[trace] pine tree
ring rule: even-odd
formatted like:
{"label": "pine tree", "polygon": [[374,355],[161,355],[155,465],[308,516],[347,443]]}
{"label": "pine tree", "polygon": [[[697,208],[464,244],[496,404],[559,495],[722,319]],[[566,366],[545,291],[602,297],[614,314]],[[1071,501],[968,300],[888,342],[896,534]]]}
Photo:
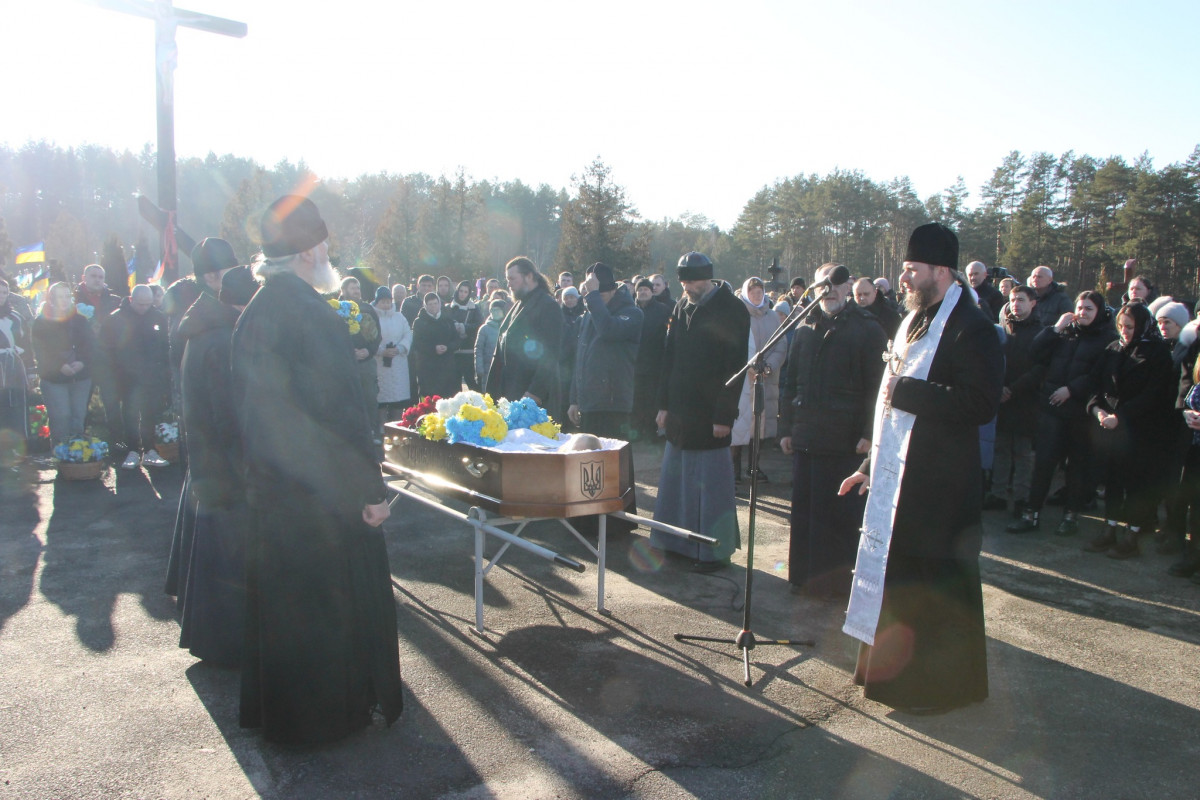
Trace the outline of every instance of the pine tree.
{"label": "pine tree", "polygon": [[619,275],[629,275],[645,266],[628,249],[627,235],[631,233],[638,212],[626,201],[624,189],[612,181],[610,168],[598,158],[587,167],[582,175],[571,177],[576,194],[562,210],[562,237],[560,241],[556,261],[557,268],[580,273],[597,260],[606,263]]}

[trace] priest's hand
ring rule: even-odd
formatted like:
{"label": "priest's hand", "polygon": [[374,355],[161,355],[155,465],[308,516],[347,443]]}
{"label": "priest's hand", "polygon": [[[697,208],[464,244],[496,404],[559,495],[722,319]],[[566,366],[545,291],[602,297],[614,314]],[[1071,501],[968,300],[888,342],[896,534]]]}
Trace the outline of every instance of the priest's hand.
{"label": "priest's hand", "polygon": [[789,455],[793,454],[792,443],[791,437],[783,437],[779,439],[779,444],[783,453]]}
{"label": "priest's hand", "polygon": [[569,418],[574,424],[579,425],[581,419],[579,406],[576,404],[572,404],[569,408],[567,413]]}
{"label": "priest's hand", "polygon": [[712,428],[714,438],[723,438],[729,436],[731,433],[731,426],[714,424]]}
{"label": "priest's hand", "polygon": [[362,516],[365,523],[372,527],[379,527],[390,515],[390,505],[385,501],[377,504],[371,504],[363,506]]}
{"label": "priest's hand", "polygon": [[666,410],[659,410],[656,416],[656,423],[658,430],[665,430],[668,413]]}
{"label": "priest's hand", "polygon": [[856,472],[842,481],[838,492],[839,496],[843,496],[849,493],[855,486],[859,486],[858,495],[866,494],[870,487],[870,483],[869,476],[861,472]]}
{"label": "priest's hand", "polygon": [[870,452],[871,446],[871,440],[863,438],[858,441],[855,451],[858,455],[864,455]]}

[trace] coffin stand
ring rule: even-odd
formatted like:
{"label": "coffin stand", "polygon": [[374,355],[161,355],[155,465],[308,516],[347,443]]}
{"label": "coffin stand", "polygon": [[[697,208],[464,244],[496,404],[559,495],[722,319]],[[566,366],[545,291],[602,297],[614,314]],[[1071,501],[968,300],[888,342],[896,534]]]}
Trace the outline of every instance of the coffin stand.
{"label": "coffin stand", "polygon": [[[616,449],[596,451],[552,452],[501,452],[471,445],[429,441],[396,423],[385,424],[383,469],[389,489],[395,493],[389,504],[394,505],[401,495],[469,525],[475,532],[475,632],[483,635],[483,579],[512,546],[580,572],[586,571],[584,564],[520,537],[528,524],[555,518],[597,559],[597,612],[609,614],[604,602],[607,514],[693,541],[716,544],[712,538],[622,511],[634,492],[631,445],[625,441]],[[569,518],[599,514],[597,545],[593,546],[570,522]],[[486,534],[503,541],[499,549],[485,564],[484,543]],[[457,500],[471,505],[466,514],[443,505],[442,499]]]}

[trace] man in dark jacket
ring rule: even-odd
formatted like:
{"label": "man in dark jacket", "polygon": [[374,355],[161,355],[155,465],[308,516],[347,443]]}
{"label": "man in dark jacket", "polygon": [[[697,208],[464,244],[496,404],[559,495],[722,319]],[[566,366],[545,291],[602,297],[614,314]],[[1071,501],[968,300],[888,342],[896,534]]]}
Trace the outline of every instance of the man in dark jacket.
{"label": "man in dark jacket", "polygon": [[1002,323],[1005,333],[1005,376],[997,422],[992,474],[984,477],[985,485],[990,483],[994,488],[984,499],[983,510],[1006,510],[1008,493],[1018,502],[1028,501],[1033,465],[1033,438],[1037,423],[1038,392],[1041,384],[1044,367],[1032,359],[1032,344],[1041,329],[1036,313],[1036,291],[1029,286],[1017,286],[1011,291],[1006,315]]}
{"label": "man in dark jacket", "polygon": [[901,321],[901,316],[869,277],[864,277],[855,282],[853,288],[855,302],[858,307],[871,314],[881,326],[888,340],[894,337]]}
{"label": "man in dark jacket", "polygon": [[[830,287],[819,299],[820,306],[797,329],[789,350],[787,382],[780,389],[780,448],[794,460],[788,581],[796,588],[818,597],[848,595],[864,500],[858,493],[838,497],[840,480],[858,466],[870,448],[876,395],[884,366],[881,356],[888,340],[876,317],[861,306],[849,303],[850,284]],[[825,280],[837,265],[825,264],[815,274],[814,281]],[[875,288],[866,277],[854,285],[856,293],[862,284]]]}
{"label": "man in dark jacket", "polygon": [[433,275],[424,274],[418,278],[416,291],[408,295],[401,304],[400,310],[411,326],[415,321],[423,306],[423,299],[426,294],[435,291],[436,284]]}
{"label": "man in dark jacket", "polygon": [[129,298],[110,317],[103,330],[104,345],[115,375],[120,416],[128,452],[121,466],[126,469],[134,469],[140,464],[157,467],[168,465],[155,450],[155,428],[168,404],[170,385],[168,321],[165,315],[153,306],[153,293],[148,285],[134,286]]}
{"label": "man in dark jacket", "polygon": [[973,261],[966,267],[966,277],[978,295],[980,307],[992,321],[998,320],[1001,311],[1006,301],[998,289],[993,285],[986,265],[979,261]]}
{"label": "man in dark jacket", "polygon": [[121,304],[121,299],[106,286],[104,268],[97,263],[84,267],[81,283],[74,288],[75,302],[93,308],[90,321],[96,346],[91,367],[93,386],[99,395],[104,409],[105,423],[109,429],[110,445],[122,440],[120,410],[115,374],[104,342],[103,327]]}
{"label": "man in dark jacket", "polygon": [[[634,372],[644,313],[635,305],[626,285],[617,285],[611,268],[600,261],[588,268],[586,279],[580,288],[586,310],[581,319],[574,374],[570,384],[569,418],[581,431],[606,438],[630,441],[630,414],[633,406]],[[626,447],[621,471],[628,474],[633,485],[632,449]],[[611,520],[608,529],[628,531],[637,526],[623,521]],[[631,492],[625,511],[636,514],[635,495]]]}
{"label": "man in dark jacket", "polygon": [[[1003,382],[1003,355],[993,322],[984,317],[957,270],[958,243],[953,231],[937,222],[918,227],[910,239],[901,280],[908,290],[905,305],[913,312],[902,325],[889,356],[876,409],[876,438],[870,466],[873,488],[868,502],[845,631],[863,640],[855,676],[867,698],[898,708],[931,714],[985,699],[988,693],[985,632],[979,562],[982,534],[979,426],[995,417]],[[866,463],[839,489],[843,494],[867,483]]]}
{"label": "man in dark jacket", "polygon": [[1056,324],[1063,314],[1073,312],[1074,304],[1062,285],[1054,282],[1052,270],[1045,266],[1037,266],[1030,274],[1029,285],[1033,287],[1037,293],[1036,317],[1042,328],[1050,327]]}
{"label": "man in dark jacket", "polygon": [[643,278],[636,287],[637,296],[636,302],[643,315],[643,321],[634,373],[634,391],[632,429],[641,439],[654,441],[658,431],[656,420],[658,408],[658,400],[668,323],[671,309],[654,299],[651,280]]}
{"label": "man in dark jacket", "polygon": [[732,425],[736,417],[744,378],[726,387],[726,382],[743,367],[749,357],[750,318],[745,306],[735,295],[727,282],[713,280],[713,263],[705,254],[690,252],[679,259],[678,274],[684,294],[674,308],[669,325],[663,370],[657,426],[666,430],[667,444],[665,448],[654,519],[717,539],[717,546],[695,543],[655,531],[651,536],[651,545],[696,558],[696,570],[709,571],[728,565],[732,552],[741,546],[736,513],[733,464],[730,452]]}
{"label": "man in dark jacket", "polygon": [[516,301],[501,323],[497,346],[488,376],[487,391],[494,399],[504,398],[515,401],[528,396],[554,416],[561,419],[563,410],[559,372],[559,366],[564,326],[563,313],[549,290],[549,283],[529,258],[520,255],[506,264],[506,279]]}
{"label": "man in dark jacket", "polygon": [[627,287],[617,284],[611,268],[600,261],[588,268],[587,278],[582,286],[586,311],[581,320],[574,375],[570,387],[569,418],[585,432],[604,437],[628,440],[630,415],[633,406],[634,372],[644,315],[630,297]]}
{"label": "man in dark jacket", "polygon": [[266,281],[239,318],[232,341],[233,396],[242,441],[250,524],[247,542],[246,650],[243,654],[240,725],[263,728],[267,739],[309,744],[338,740],[370,724],[373,707],[379,706],[388,725],[400,716],[402,705],[395,609],[386,545],[379,527],[389,515],[385,489],[372,442],[374,419],[367,416],[346,323],[318,293],[337,289],[337,278],[328,260],[327,227],[309,199],[287,195],[270,204],[262,219],[263,262],[257,269]]}

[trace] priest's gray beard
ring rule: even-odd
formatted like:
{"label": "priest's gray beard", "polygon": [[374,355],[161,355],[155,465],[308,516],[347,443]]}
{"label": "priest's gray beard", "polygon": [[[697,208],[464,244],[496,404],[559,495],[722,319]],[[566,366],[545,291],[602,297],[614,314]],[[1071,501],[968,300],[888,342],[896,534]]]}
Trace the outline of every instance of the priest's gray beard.
{"label": "priest's gray beard", "polygon": [[327,257],[314,267],[313,286],[318,292],[324,294],[337,291],[339,288],[341,278],[331,264]]}

